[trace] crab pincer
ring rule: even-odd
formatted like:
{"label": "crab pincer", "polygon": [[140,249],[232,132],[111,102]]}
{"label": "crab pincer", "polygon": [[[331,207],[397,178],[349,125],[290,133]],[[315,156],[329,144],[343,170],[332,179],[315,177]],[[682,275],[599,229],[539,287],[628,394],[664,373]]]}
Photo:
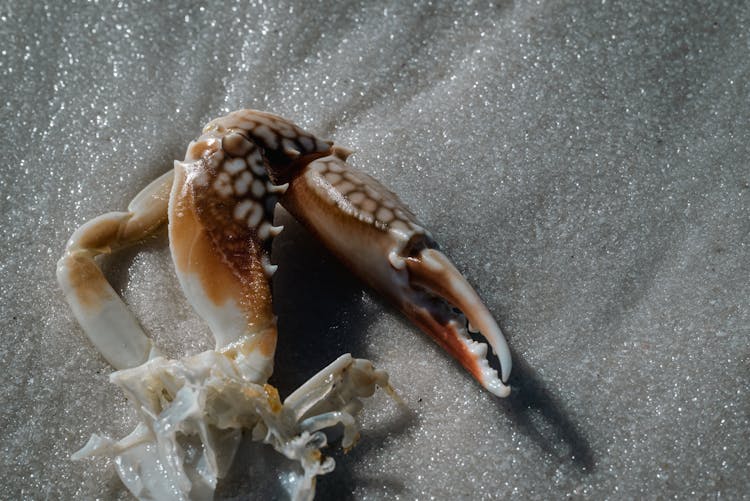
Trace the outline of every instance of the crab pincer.
{"label": "crab pincer", "polygon": [[[483,387],[495,395],[505,398],[511,390],[506,384],[511,368],[510,350],[500,328],[476,292],[452,263],[440,250],[429,232],[399,198],[374,178],[346,163],[351,150],[311,137],[294,135],[295,125],[282,118],[250,110],[237,111],[246,119],[264,123],[262,127],[245,129],[251,139],[262,146],[270,179],[280,188],[280,204],[305,226],[354,273],[374,289],[384,295],[421,329],[461,363]],[[491,367],[487,359],[487,345],[473,340],[468,331],[469,326],[476,328],[489,343],[501,363],[501,376]]]}

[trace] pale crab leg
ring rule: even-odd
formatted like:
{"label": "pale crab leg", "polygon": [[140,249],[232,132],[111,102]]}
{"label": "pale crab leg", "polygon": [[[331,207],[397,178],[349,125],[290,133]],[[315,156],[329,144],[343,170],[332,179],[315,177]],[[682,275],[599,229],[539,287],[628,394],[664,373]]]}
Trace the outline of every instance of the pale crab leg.
{"label": "pale crab leg", "polygon": [[388,374],[384,371],[375,369],[372,363],[365,359],[355,359],[349,354],[344,354],[307,381],[284,400],[284,406],[290,412],[294,413],[295,421],[341,408],[340,402],[348,403],[356,400],[361,397],[370,397],[374,392],[377,385],[397,399],[395,392],[388,382]]}
{"label": "pale crab leg", "polygon": [[[498,396],[507,396],[511,389],[505,385],[511,369],[510,351],[499,327],[473,289],[444,255],[438,251],[432,237],[397,196],[372,177],[349,166],[345,161],[351,151],[340,147],[332,147],[329,156],[299,154],[292,163],[280,150],[282,142],[278,133],[274,147],[264,148],[272,181],[288,183],[288,188],[280,199],[281,205],[303,224],[356,274],[371,286],[386,296],[423,330],[452,355],[489,391]],[[472,340],[467,331],[465,318],[450,311],[449,304],[460,309],[473,325],[479,328],[498,356],[501,366],[501,377],[488,365],[486,345]],[[255,130],[249,130],[250,137],[255,140]],[[294,125],[288,122],[288,130]]]}
{"label": "pale crab leg", "polygon": [[57,277],[66,299],[87,336],[108,362],[118,370],[137,366],[156,355],[156,350],[132,313],[109,284],[94,259],[97,255],[108,254],[121,248],[138,242],[158,229],[167,219],[167,204],[174,174],[170,171],[154,181],[138,194],[129,205],[127,212],[113,212],[101,215],[77,229],[68,242],[63,256],[57,263]]}
{"label": "pale crab leg", "polygon": [[356,442],[359,438],[358,430],[356,425],[356,421],[352,414],[344,411],[332,411],[327,413],[322,414],[305,419],[299,426],[300,430],[306,431],[312,433],[341,424],[344,429],[344,433],[341,444],[342,448],[346,450],[350,449]]}

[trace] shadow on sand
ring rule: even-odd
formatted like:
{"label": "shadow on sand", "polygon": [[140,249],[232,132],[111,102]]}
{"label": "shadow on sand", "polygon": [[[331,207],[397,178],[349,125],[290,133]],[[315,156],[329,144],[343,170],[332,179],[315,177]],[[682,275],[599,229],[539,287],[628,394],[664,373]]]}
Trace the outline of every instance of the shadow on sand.
{"label": "shadow on sand", "polygon": [[556,458],[559,463],[571,462],[581,473],[588,474],[593,473],[595,466],[595,457],[587,439],[581,432],[573,417],[566,410],[563,405],[546,387],[543,381],[536,373],[518,354],[513,354],[513,369],[509,381],[513,391],[508,398],[498,401],[498,405],[502,408],[520,432],[528,437],[546,453]]}

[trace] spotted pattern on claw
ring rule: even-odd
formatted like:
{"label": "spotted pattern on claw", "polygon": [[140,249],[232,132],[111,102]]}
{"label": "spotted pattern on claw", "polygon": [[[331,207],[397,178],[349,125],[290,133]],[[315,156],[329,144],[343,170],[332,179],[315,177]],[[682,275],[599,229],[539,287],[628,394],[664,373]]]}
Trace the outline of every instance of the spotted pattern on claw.
{"label": "spotted pattern on claw", "polygon": [[[313,184],[321,195],[327,196],[330,202],[343,211],[366,223],[370,224],[383,231],[394,231],[411,234],[416,233],[424,233],[424,229],[410,210],[394,193],[386,188],[374,178],[363,172],[346,165],[339,156],[334,155],[318,159],[310,164],[310,170],[325,182]],[[339,196],[331,197],[325,185],[332,187]]]}
{"label": "spotted pattern on claw", "polygon": [[239,130],[229,130],[221,140],[221,147],[217,149],[216,138],[202,138],[191,146],[188,157],[200,154],[190,169],[193,181],[200,178],[200,182],[187,182],[192,191],[197,216],[209,232],[216,246],[224,250],[228,256],[246,255],[260,240],[266,249],[270,248],[271,232],[274,209],[278,198],[268,190],[271,186],[265,166],[265,160],[259,147]]}
{"label": "spotted pattern on claw", "polygon": [[[205,128],[204,132],[215,130],[219,133],[229,129],[241,130],[248,134],[252,141],[262,148],[267,156],[277,158],[284,157],[293,161],[297,156],[329,151],[331,142],[321,140],[293,123],[281,117],[268,113],[252,110],[240,110],[210,122]],[[232,137],[230,141],[240,141]]]}

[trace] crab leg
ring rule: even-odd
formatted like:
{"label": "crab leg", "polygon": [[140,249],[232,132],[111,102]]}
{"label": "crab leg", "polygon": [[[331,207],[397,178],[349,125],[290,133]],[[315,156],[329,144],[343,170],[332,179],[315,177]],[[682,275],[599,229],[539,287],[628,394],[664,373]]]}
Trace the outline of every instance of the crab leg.
{"label": "crab leg", "polygon": [[111,365],[118,369],[134,367],[155,356],[157,352],[132,313],[109,284],[94,259],[98,255],[107,254],[137,242],[154,232],[167,220],[167,206],[173,175],[170,171],[151,183],[135,197],[128,207],[128,212],[113,212],[101,215],[85,224],[75,231],[67,244],[65,253],[57,265],[57,277],[67,301],[87,336]]}
{"label": "crab leg", "polygon": [[295,420],[300,420],[312,416],[332,411],[341,407],[341,402],[347,403],[356,402],[359,397],[369,397],[374,393],[376,385],[383,388],[396,399],[395,392],[388,382],[388,375],[384,371],[375,369],[370,361],[365,359],[355,359],[349,354],[344,354],[306,382],[285,399],[284,406],[290,412],[294,413]]}
{"label": "crab leg", "polygon": [[360,398],[371,396],[377,387],[381,387],[396,401],[400,403],[400,399],[389,383],[387,373],[374,367],[370,361],[365,359],[355,359],[349,354],[344,354],[318,373],[287,397],[284,402],[284,411],[292,422],[299,422],[299,429],[312,432],[333,426],[339,423],[345,426],[342,446],[347,449],[353,446],[358,437],[358,433],[354,416],[362,407]]}

